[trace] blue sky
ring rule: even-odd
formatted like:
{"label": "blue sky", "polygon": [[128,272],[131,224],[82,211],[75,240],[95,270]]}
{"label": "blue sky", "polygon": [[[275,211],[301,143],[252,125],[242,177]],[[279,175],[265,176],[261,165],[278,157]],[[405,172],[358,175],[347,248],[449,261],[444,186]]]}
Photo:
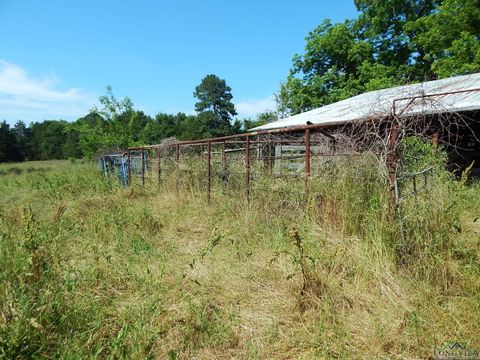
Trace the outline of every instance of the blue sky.
{"label": "blue sky", "polygon": [[193,90],[205,75],[212,73],[224,78],[232,90],[239,117],[253,117],[259,112],[275,107],[272,97],[288,74],[294,53],[302,53],[305,43],[305,36],[326,18],[338,21],[357,16],[353,0],[263,1],[259,0],[227,1],[214,0],[192,1],[115,1],[89,0],[67,1],[0,0],[0,118],[12,124],[19,119],[27,122],[61,118],[73,120],[85,114],[97,101],[98,96],[104,94],[106,85],[110,84],[117,97],[129,96],[137,108],[152,115],[159,112],[175,113],[180,111],[193,114],[195,101]]}

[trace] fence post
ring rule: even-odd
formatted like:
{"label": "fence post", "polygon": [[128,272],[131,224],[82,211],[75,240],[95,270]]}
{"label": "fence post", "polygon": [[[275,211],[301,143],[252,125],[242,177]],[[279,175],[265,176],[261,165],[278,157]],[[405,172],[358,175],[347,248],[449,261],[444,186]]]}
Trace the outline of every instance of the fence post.
{"label": "fence post", "polygon": [[305,193],[308,197],[308,179],[310,175],[310,129],[308,128],[306,129],[305,130],[305,178]]}
{"label": "fence post", "polygon": [[157,149],[157,161],[158,169],[157,167],[158,178],[158,182],[161,183],[161,155],[160,146],[158,146]]}
{"label": "fence post", "polygon": [[226,151],[225,153],[226,147],[226,143],[227,142],[223,141],[222,146],[222,163],[224,175],[226,172],[227,167],[226,156]]}
{"label": "fence post", "polygon": [[143,147],[141,149],[141,183],[143,187],[144,185],[145,176],[144,171],[145,163],[144,159],[145,155],[145,151]]}
{"label": "fence post", "polygon": [[208,164],[207,165],[207,184],[208,198],[208,202],[210,205],[211,195],[211,141],[208,141],[207,146],[207,153],[208,151],[207,160]]}
{"label": "fence post", "polygon": [[398,129],[398,124],[395,118],[393,118],[391,124],[389,135],[387,163],[389,174],[390,189],[391,205],[391,211],[392,217],[394,216],[396,204],[396,193],[395,195],[396,188],[397,166],[398,159],[397,156]]}
{"label": "fence post", "polygon": [[246,137],[246,157],[245,161],[246,171],[246,193],[247,201],[251,200],[250,199],[250,138],[248,134]]}
{"label": "fence post", "polygon": [[179,188],[179,171],[180,163],[179,165],[180,155],[180,146],[177,142],[176,147],[176,153],[175,157],[176,161],[176,192],[178,196]]}
{"label": "fence post", "polygon": [[131,183],[131,154],[130,150],[127,150],[127,185],[130,185]]}

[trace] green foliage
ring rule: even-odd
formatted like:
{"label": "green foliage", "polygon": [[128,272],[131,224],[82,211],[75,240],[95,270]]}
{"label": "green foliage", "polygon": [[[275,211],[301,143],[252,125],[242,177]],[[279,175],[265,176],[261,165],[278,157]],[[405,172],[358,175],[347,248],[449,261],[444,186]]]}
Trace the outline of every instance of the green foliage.
{"label": "green foliage", "polygon": [[441,149],[437,149],[431,142],[427,142],[420,138],[415,136],[409,136],[402,140],[399,146],[398,151],[400,159],[399,170],[400,173],[414,173],[430,168],[434,168],[439,171],[444,171],[445,165],[447,161],[447,153]]}
{"label": "green foliage", "polygon": [[237,113],[234,105],[231,101],[233,97],[231,93],[231,89],[224,80],[213,74],[209,74],[203,78],[201,82],[195,89],[194,96],[199,100],[195,105],[195,109],[198,113],[199,121],[208,129],[208,133],[212,136],[218,136],[228,134],[232,132],[231,120]]}
{"label": "green foliage", "polygon": [[[120,151],[130,146],[158,143],[167,138],[174,137],[180,140],[192,140],[241,132],[251,126],[258,126],[248,121],[231,120],[236,113],[232,100],[231,90],[224,81],[213,75],[208,75],[197,89],[199,98],[204,99],[195,105],[199,111],[198,115],[187,115],[183,113],[171,114],[159,113],[153,118],[141,111],[135,109],[132,102],[128,97],[118,100],[113,93],[111,86],[107,87],[106,95],[100,97],[101,108],[94,108],[86,115],[71,123],[61,120],[50,120],[32,123],[27,127],[21,120],[12,128],[4,121],[0,125],[0,162],[31,160],[82,158],[91,159],[99,153],[107,151]],[[273,118],[273,114],[261,114],[265,119],[257,121],[258,125]]]}
{"label": "green foliage", "polygon": [[0,162],[15,161],[19,161],[23,160],[21,152],[18,147],[18,144],[16,139],[15,134],[10,128],[9,124],[7,124],[5,120],[0,123]]}
{"label": "green foliage", "polygon": [[386,1],[359,0],[355,2],[360,15],[355,19],[333,24],[328,19],[307,35],[304,55],[294,55],[292,68],[285,82],[281,84],[277,99],[279,112],[283,115],[295,114],[347,98],[366,91],[380,89],[415,81],[446,77],[480,71],[480,27],[480,4],[478,0],[390,0]]}

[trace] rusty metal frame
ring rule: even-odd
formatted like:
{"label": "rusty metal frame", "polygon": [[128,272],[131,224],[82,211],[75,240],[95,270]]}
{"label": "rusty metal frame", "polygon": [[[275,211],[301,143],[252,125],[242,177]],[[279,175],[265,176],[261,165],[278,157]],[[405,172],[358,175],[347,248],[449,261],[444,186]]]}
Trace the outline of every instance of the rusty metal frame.
{"label": "rusty metal frame", "polygon": [[[221,160],[223,171],[227,172],[227,144],[245,144],[245,147],[234,151],[244,151],[245,157],[245,192],[247,200],[250,200],[251,174],[251,144],[269,143],[271,141],[254,138],[263,135],[303,133],[303,138],[280,141],[277,143],[302,143],[305,147],[305,153],[302,157],[295,155],[291,158],[305,158],[305,191],[308,195],[308,180],[311,175],[311,156],[329,156],[356,155],[336,153],[336,138],[325,130],[340,126],[349,125],[344,120],[322,124],[302,125],[255,131],[231,135],[198,140],[178,141],[168,146],[175,146],[175,166],[178,173],[180,167],[181,147],[198,146],[207,146],[207,183],[208,201],[211,202],[212,180],[212,145],[221,145]],[[370,119],[358,119],[350,123],[385,122],[390,125],[387,130],[388,143],[386,164],[389,172],[390,189],[393,199],[397,174],[398,157],[397,148],[399,137],[399,125],[397,118],[403,115],[414,104],[416,99],[422,99],[480,91],[480,88],[474,88],[440,93],[409,96],[393,99],[391,115]],[[311,130],[328,137],[332,141],[334,154],[311,154]],[[145,150],[152,149],[157,149],[158,175],[158,181],[161,182],[161,144],[128,147],[128,181],[130,185],[131,152],[141,150],[142,154],[142,186],[144,182],[144,160],[143,155]],[[432,137],[433,146],[438,146],[438,131]],[[409,101],[397,114],[399,101]],[[263,160],[275,160],[278,156],[262,156]],[[176,187],[178,193],[179,183],[178,174],[177,173]],[[280,159],[286,159],[282,155]]]}

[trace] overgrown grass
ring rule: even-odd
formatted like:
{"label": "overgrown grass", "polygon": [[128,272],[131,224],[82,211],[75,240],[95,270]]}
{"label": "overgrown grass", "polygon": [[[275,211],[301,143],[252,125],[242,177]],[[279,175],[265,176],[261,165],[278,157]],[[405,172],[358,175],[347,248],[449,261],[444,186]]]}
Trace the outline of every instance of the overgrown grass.
{"label": "overgrown grass", "polygon": [[[136,184],[124,190],[90,164],[59,162],[1,165],[0,193],[0,358],[243,358],[247,359],[264,358],[425,358],[433,356],[434,348],[446,342],[461,341],[477,348],[480,318],[479,245],[480,194],[478,185],[453,180],[440,169],[435,171],[426,190],[403,201],[404,237],[389,210],[389,191],[376,163],[369,159],[359,161],[337,160],[309,182],[309,193],[305,196],[302,179],[274,179],[256,176],[249,203],[245,199],[242,179],[234,186],[215,176],[211,204],[206,204],[205,183],[198,180],[204,170],[200,165],[179,181],[167,177],[161,186],[153,179],[143,187]],[[46,169],[41,171],[26,171],[29,167]]]}

